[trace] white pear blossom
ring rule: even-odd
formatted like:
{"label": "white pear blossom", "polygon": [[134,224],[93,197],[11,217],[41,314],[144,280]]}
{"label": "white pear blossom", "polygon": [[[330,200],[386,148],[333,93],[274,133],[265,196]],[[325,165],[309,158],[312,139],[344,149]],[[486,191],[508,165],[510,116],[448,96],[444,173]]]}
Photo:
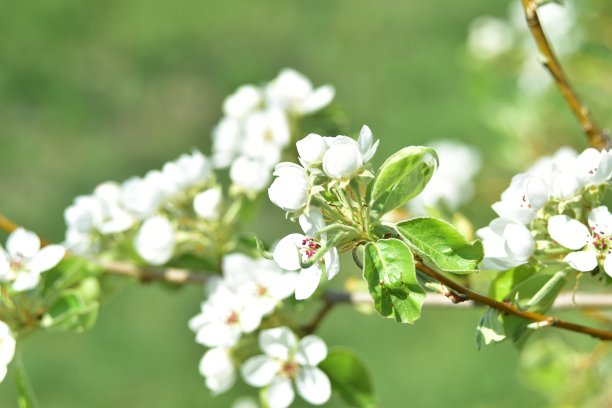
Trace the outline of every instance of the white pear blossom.
{"label": "white pear blossom", "polygon": [[117,233],[127,230],[133,225],[134,221],[133,217],[121,207],[121,188],[117,183],[111,182],[106,182],[97,186],[92,195],[82,196],[77,197],[72,205],[67,208],[64,213],[64,217],[69,230],[74,230],[85,234],[95,230],[103,234]]}
{"label": "white pear blossom", "polygon": [[140,228],[135,238],[134,245],[137,252],[144,260],[153,265],[162,265],[168,262],[173,256],[176,239],[174,228],[167,218],[160,216],[154,216],[146,220]]}
{"label": "white pear blossom", "polygon": [[268,165],[260,160],[251,158],[245,156],[241,156],[232,163],[230,170],[230,178],[235,187],[243,191],[256,193],[261,191],[270,185],[271,171]]}
{"label": "white pear blossom", "polygon": [[211,174],[212,166],[208,158],[199,151],[194,149],[191,154],[184,154],[174,161],[163,164],[162,172],[167,178],[176,188],[176,190],[184,190],[210,180]]}
{"label": "white pear blossom", "polygon": [[256,158],[265,163],[271,167],[278,163],[283,149],[289,144],[291,136],[290,125],[284,112],[278,108],[269,108],[264,111],[254,113],[247,118],[244,127],[244,138],[241,144],[241,154],[252,158]]}
{"label": "white pear blossom", "polygon": [[215,187],[206,190],[196,195],[194,199],[193,206],[195,213],[201,218],[205,220],[214,220],[218,218],[220,214],[220,210],[223,198],[221,188]]}
{"label": "white pear blossom", "polygon": [[548,224],[548,231],[552,239],[564,247],[574,251],[565,256],[564,261],[573,268],[579,271],[587,272],[596,268],[600,262],[608,275],[612,276],[612,255],[612,216],[607,207],[601,206],[592,210],[588,217],[589,227],[578,221],[565,215],[557,215],[550,218]]}
{"label": "white pear blossom", "polygon": [[297,142],[296,145],[300,161],[304,167],[308,167],[310,165],[322,162],[324,154],[327,150],[328,146],[324,138],[317,134],[310,134]]}
{"label": "white pear blossom", "polygon": [[477,236],[483,240],[485,256],[483,262],[482,269],[497,270],[506,270],[523,264],[528,261],[534,250],[535,246],[535,242],[529,229],[520,223],[518,223],[513,220],[501,218],[495,218],[488,226],[477,231]]}
{"label": "white pear blossom", "polygon": [[328,145],[328,148],[323,157],[323,171],[331,178],[337,180],[344,180],[349,179],[358,173],[362,169],[363,165],[371,159],[375,153],[378,147],[379,141],[373,142],[373,138],[372,133],[369,127],[364,125],[361,130],[358,142],[346,136],[328,137],[324,138]]}
{"label": "white pear blossom", "polygon": [[590,184],[599,185],[609,180],[612,176],[612,152],[608,150],[599,151],[593,148],[588,148],[579,155],[576,160],[576,166],[577,176],[582,183],[583,184]]}
{"label": "white pear blossom", "polygon": [[268,190],[270,200],[276,205],[285,211],[290,212],[297,212],[306,206],[309,194],[309,179],[306,170],[302,167],[294,163],[287,162],[283,162],[276,165],[273,175],[277,177]]}
{"label": "white pear blossom", "polygon": [[302,300],[310,297],[318,287],[322,273],[325,271],[328,279],[332,279],[338,272],[340,267],[338,250],[334,248],[328,249],[323,258],[323,262],[318,262],[307,268],[301,268],[300,261],[305,262],[317,253],[327,242],[327,233],[320,234],[319,238],[315,239],[318,230],[322,229],[325,225],[321,211],[316,208],[311,208],[310,213],[300,216],[299,221],[305,235],[295,233],[287,236],[280,240],[274,249],[273,258],[281,268],[291,271],[300,270],[295,292],[296,299]]}
{"label": "white pear blossom", "polygon": [[409,202],[409,209],[413,215],[426,215],[426,207],[433,207],[442,202],[449,210],[454,211],[461,205],[469,201],[473,196],[475,187],[473,179],[480,169],[481,163],[481,155],[477,150],[469,146],[455,141],[443,140],[429,144],[437,152],[439,159],[439,166],[424,190],[416,197]]}
{"label": "white pear blossom", "polygon": [[252,333],[260,324],[262,316],[260,311],[252,307],[251,299],[240,295],[231,290],[221,278],[215,278],[207,283],[208,299],[202,304],[201,313],[192,318],[189,322],[190,329],[196,333],[196,342],[208,347],[230,347],[236,344],[243,333]]}
{"label": "white pear blossom", "polygon": [[239,253],[224,256],[223,261],[224,284],[247,303],[249,308],[264,316],[269,315],[281,301],[294,294],[298,275],[296,272],[282,270],[274,261],[265,259],[254,259]]}
{"label": "white pear blossom", "polygon": [[65,248],[59,245],[48,245],[41,249],[41,243],[39,237],[34,233],[26,230],[22,228],[18,228],[9,235],[6,244],[6,250],[0,246],[0,282],[10,282],[13,290],[18,291],[24,291],[33,289],[39,284],[41,274],[53,268],[62,260],[65,255]]}
{"label": "white pear blossom", "polygon": [[537,210],[543,207],[548,199],[548,187],[542,178],[525,173],[521,173],[513,177],[510,186],[501,194],[501,201],[493,204],[492,208],[500,217],[510,219],[523,224],[527,224],[531,222],[535,216]]}
{"label": "white pear blossom", "polygon": [[278,76],[267,85],[265,91],[267,100],[270,105],[281,107],[291,114],[298,115],[307,115],[318,111],[330,104],[336,92],[332,86],[327,85],[314,89],[311,81],[300,73],[292,69],[285,69],[280,72]]}
{"label": "white pear blossom", "polygon": [[254,85],[242,85],[232,94],[226,98],[223,104],[223,111],[227,116],[240,119],[245,117],[257,109],[261,104],[263,100],[262,90]]}
{"label": "white pear blossom", "polygon": [[212,147],[213,153],[212,158],[215,168],[227,168],[240,152],[243,135],[243,123],[235,118],[225,117],[217,124],[213,130],[212,137]]}
{"label": "white pear blossom", "polygon": [[8,325],[2,321],[0,321],[0,382],[2,382],[6,376],[8,366],[14,357],[16,345],[16,341]]}
{"label": "white pear blossom", "polygon": [[207,387],[212,391],[213,395],[217,395],[228,391],[234,384],[236,380],[236,370],[232,359],[230,350],[222,347],[217,347],[209,350],[205,353],[199,364],[199,372],[205,379]]}
{"label": "white pear blossom", "polygon": [[335,138],[324,155],[323,162],[323,169],[330,178],[338,180],[344,180],[349,179],[360,171],[363,165],[363,159],[356,142],[352,139],[340,136]]}
{"label": "white pear blossom", "polygon": [[259,338],[259,346],[265,354],[250,358],[243,365],[241,369],[242,376],[246,383],[252,386],[260,388],[267,387],[266,391],[263,395],[270,408],[285,408],[291,405],[295,398],[294,383],[298,394],[306,401],[313,405],[321,405],[327,402],[331,396],[331,384],[329,379],[323,371],[317,367],[327,356],[327,347],[323,340],[313,335],[307,336],[298,341],[296,336],[287,326],[261,331]]}
{"label": "white pear blossom", "polygon": [[159,185],[152,178],[131,177],[122,184],[122,193],[121,198],[123,207],[138,219],[142,220],[152,216],[159,210],[164,194]]}

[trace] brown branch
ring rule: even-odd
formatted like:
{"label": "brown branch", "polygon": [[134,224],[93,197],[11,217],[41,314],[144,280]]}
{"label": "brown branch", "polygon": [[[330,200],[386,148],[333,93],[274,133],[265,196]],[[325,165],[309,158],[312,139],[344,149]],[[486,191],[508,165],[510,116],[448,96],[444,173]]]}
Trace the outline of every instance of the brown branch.
{"label": "brown branch", "polygon": [[592,117],[588,108],[581,100],[570,84],[567,76],[564,71],[551,46],[541,25],[537,12],[538,4],[538,0],[521,0],[524,9],[527,22],[531,34],[534,39],[543,60],[543,64],[550,73],[567,104],[578,120],[589,141],[590,145],[600,150],[606,149],[612,147],[612,145],[609,135],[600,128]]}
{"label": "brown branch", "polygon": [[161,268],[148,266],[142,267],[128,263],[116,261],[104,261],[96,263],[108,273],[136,279],[144,283],[155,281],[162,281],[177,284],[185,284],[189,283],[196,284],[201,284],[205,283],[209,275],[202,272],[196,272],[184,269],[176,268]]}
{"label": "brown branch", "polygon": [[303,335],[308,335],[314,333],[318,329],[322,322],[329,313],[337,303],[325,297],[325,294],[323,297],[324,303],[322,307],[310,322],[302,327],[301,330]]}
{"label": "brown branch", "polygon": [[459,293],[466,295],[470,300],[490,307],[501,312],[514,315],[521,318],[535,322],[541,322],[545,324],[567,330],[590,335],[601,340],[612,340],[612,331],[589,327],[561,320],[557,318],[528,311],[523,311],[511,304],[498,301],[478,293],[458,283],[417,260],[415,263],[416,268],[451,289]]}

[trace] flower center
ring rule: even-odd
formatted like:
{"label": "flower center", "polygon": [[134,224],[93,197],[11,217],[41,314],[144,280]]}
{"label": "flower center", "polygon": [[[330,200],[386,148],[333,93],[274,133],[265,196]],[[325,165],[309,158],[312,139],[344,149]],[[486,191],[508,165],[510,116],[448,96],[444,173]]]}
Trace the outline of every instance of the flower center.
{"label": "flower center", "polygon": [[533,207],[527,198],[526,194],[524,195],[523,195],[521,199],[521,203],[518,205],[523,208],[527,208],[531,209]]}
{"label": "flower center", "polygon": [[591,238],[591,243],[595,249],[603,252],[604,251],[610,250],[611,244],[611,237],[603,231],[599,230],[595,227],[591,227],[590,229],[592,237]]}
{"label": "flower center", "polygon": [[287,361],[282,364],[280,371],[281,375],[282,375],[288,378],[294,378],[297,374],[299,370],[299,365],[296,363],[292,361]]}
{"label": "flower center", "polygon": [[305,237],[302,241],[300,249],[300,251],[304,258],[309,259],[316,254],[317,250],[322,246],[316,242],[311,238],[309,237]]}
{"label": "flower center", "polygon": [[239,321],[239,316],[237,312],[233,311],[232,311],[230,315],[228,316],[226,321],[228,325],[237,324]]}
{"label": "flower center", "polygon": [[261,285],[257,285],[256,291],[256,295],[260,297],[266,296],[268,294],[268,290],[265,286]]}
{"label": "flower center", "polygon": [[19,257],[12,257],[9,262],[10,268],[14,271],[21,271],[25,269],[25,263],[23,258]]}

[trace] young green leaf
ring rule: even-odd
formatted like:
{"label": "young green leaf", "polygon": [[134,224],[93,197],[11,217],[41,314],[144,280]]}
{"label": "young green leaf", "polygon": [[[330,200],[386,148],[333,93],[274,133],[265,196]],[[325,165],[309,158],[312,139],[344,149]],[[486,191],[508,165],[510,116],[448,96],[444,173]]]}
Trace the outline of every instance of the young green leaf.
{"label": "young green leaf", "polygon": [[99,303],[95,301],[86,302],[80,292],[76,290],[71,290],[65,292],[49,309],[42,318],[41,323],[42,327],[64,331],[73,330],[78,332],[86,330],[92,327],[97,318],[99,307]]}
{"label": "young green leaf", "polygon": [[488,345],[494,342],[499,342],[505,339],[505,335],[503,323],[501,322],[497,312],[489,307],[479,322],[477,329],[476,341],[478,349],[480,350],[483,344]]}
{"label": "young green leaf", "polygon": [[439,219],[426,217],[422,218],[416,218],[398,223],[395,228],[411,248],[424,258],[442,270],[455,273],[468,273],[476,271],[484,256],[482,243],[478,240],[470,243],[450,224]]}
{"label": "young green leaf", "polygon": [[399,322],[412,323],[420,317],[422,304],[425,298],[425,291],[418,281],[416,275],[413,257],[411,252],[405,243],[397,239],[388,239],[367,243],[364,249],[364,277],[367,281],[369,290],[374,302],[375,309],[382,315],[386,317],[393,317]]}
{"label": "young green leaf", "polygon": [[327,357],[319,366],[328,376],[331,382],[333,390],[337,392],[344,401],[351,406],[359,408],[369,408],[375,406],[375,401],[371,379],[368,371],[364,364],[350,350],[342,349],[331,349]]}
{"label": "young green leaf", "polygon": [[423,191],[433,174],[438,163],[437,153],[431,148],[416,146],[411,146],[398,151],[386,160],[380,168],[370,187],[370,204],[374,212],[380,216],[394,209],[403,205]]}
{"label": "young green leaf", "polygon": [[[538,274],[524,280],[514,287],[512,291],[508,294],[508,298],[514,302],[519,308],[540,313],[546,313],[554,303],[554,301],[565,285],[566,281],[564,272],[559,271],[551,275],[552,274]],[[504,317],[504,329],[506,334],[520,347],[524,344],[528,337],[533,331],[528,327],[530,322],[515,316],[509,315]]]}

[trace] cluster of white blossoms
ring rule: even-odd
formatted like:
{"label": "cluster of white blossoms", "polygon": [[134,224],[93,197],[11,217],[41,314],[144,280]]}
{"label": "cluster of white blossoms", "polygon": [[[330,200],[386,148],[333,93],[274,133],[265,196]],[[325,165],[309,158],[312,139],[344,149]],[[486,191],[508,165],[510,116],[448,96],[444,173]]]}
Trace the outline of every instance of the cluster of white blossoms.
{"label": "cluster of white blossoms", "polygon": [[215,393],[225,392],[234,384],[236,377],[235,363],[232,357],[232,349],[237,346],[242,336],[253,332],[260,326],[262,319],[272,314],[280,303],[294,293],[297,277],[295,272],[285,271],[278,267],[274,261],[263,259],[254,259],[244,254],[234,253],[225,256],[222,261],[223,277],[212,277],[205,285],[207,297],[201,308],[201,312],[189,321],[189,328],[196,333],[196,342],[210,348],[200,362],[200,373],[205,377],[208,388]]}
{"label": "cluster of white blossoms", "polygon": [[235,188],[251,192],[258,192],[263,190],[269,185],[271,170],[280,160],[282,151],[291,143],[292,127],[296,120],[303,116],[310,115],[328,106],[335,94],[334,88],[328,84],[315,89],[309,79],[292,69],[283,69],[274,80],[262,86],[244,85],[240,87],[224,101],[223,108],[224,116],[213,131],[213,154],[212,159],[216,168],[230,168],[230,177]]}
{"label": "cluster of white blossoms", "polygon": [[[304,234],[291,234],[281,239],[274,250],[273,258],[283,269],[300,271],[295,293],[297,299],[305,299],[310,297],[318,287],[321,277],[324,271],[328,279],[332,279],[339,271],[339,256],[336,248],[327,246],[327,233],[321,232],[326,226],[326,222],[319,207],[310,204],[312,197],[321,191],[336,186],[341,189],[349,183],[353,177],[370,174],[365,167],[376,152],[379,141],[374,142],[370,128],[364,125],[357,141],[346,136],[326,137],[315,134],[310,134],[296,143],[301,165],[284,161],[276,165],[274,173],[276,178],[268,190],[270,200],[276,205],[293,216],[299,216],[299,222]],[[308,267],[301,266],[315,256],[321,259]],[[320,251],[326,252],[321,256]]]}
{"label": "cluster of white blossoms", "polygon": [[418,216],[427,214],[427,208],[436,208],[441,206],[450,211],[454,211],[471,200],[475,191],[474,178],[480,169],[482,160],[479,152],[471,146],[456,141],[446,140],[442,140],[426,144],[435,149],[439,158],[439,164],[436,171],[423,191],[408,203],[408,208],[410,213]]}
{"label": "cluster of white blossoms", "polygon": [[[572,149],[562,148],[554,156],[541,159],[525,173],[519,174],[512,178],[511,185],[502,193],[501,200],[491,207],[500,217],[493,220],[489,226],[478,231],[478,236],[482,238],[485,250],[484,269],[503,270],[527,263],[536,248],[535,237],[540,231],[543,221],[549,235],[557,243],[570,250],[583,250],[574,254],[569,254],[564,260],[576,270],[592,270],[596,266],[591,255],[602,256],[608,249],[607,238],[609,221],[606,207],[595,208],[588,217],[589,228],[580,221],[574,220],[563,214],[574,203],[579,206],[583,195],[595,191],[612,177],[612,152],[589,148],[578,155]],[[579,263],[577,259],[586,257],[585,250],[590,258],[588,263]]]}
{"label": "cluster of white blossoms", "polygon": [[[480,60],[493,60],[516,48],[523,50],[523,61],[519,75],[518,84],[523,92],[539,93],[545,90],[552,82],[538,60],[536,47],[528,33],[523,9],[520,2],[512,1],[509,6],[507,20],[490,16],[482,16],[475,19],[470,25],[467,44],[470,54]],[[583,36],[576,22],[577,18],[576,8],[571,1],[567,1],[562,4],[551,2],[542,5],[537,9],[540,21],[557,52],[562,55],[571,53],[577,50],[582,43]]]}
{"label": "cluster of white blossoms", "polygon": [[41,274],[55,267],[64,257],[66,252],[64,247],[57,245],[48,245],[41,249],[41,242],[38,236],[34,233],[26,230],[22,228],[18,228],[10,234],[7,240],[5,249],[0,246],[0,284],[10,284],[10,288],[16,292],[26,291],[36,288],[40,281]]}
{"label": "cluster of white blossoms", "polygon": [[15,352],[16,345],[16,341],[13,335],[9,326],[5,322],[0,321],[0,382],[2,382],[6,376],[8,370],[8,366],[13,359]]}
{"label": "cluster of white blossoms", "polygon": [[259,345],[264,354],[249,358],[242,366],[241,373],[245,382],[254,387],[267,389],[263,395],[269,408],[285,408],[291,405],[295,397],[294,384],[298,393],[304,400],[313,405],[321,405],[327,402],[331,396],[331,384],[328,377],[318,366],[327,356],[327,347],[324,341],[318,337],[313,335],[306,336],[299,340],[295,334],[286,326],[261,331],[259,338]]}
{"label": "cluster of white blossoms", "polygon": [[192,153],[182,155],[176,160],[164,164],[161,170],[151,170],[143,177],[131,177],[122,183],[106,182],[99,185],[92,194],[77,197],[72,205],[66,209],[64,215],[67,226],[66,245],[75,254],[83,255],[97,253],[100,249],[100,241],[105,236],[123,233],[135,227],[139,228],[134,241],[137,252],[148,263],[162,265],[172,258],[175,241],[175,229],[170,220],[164,215],[167,210],[185,201],[192,202],[195,213],[206,219],[218,216],[219,206],[222,199],[220,189],[204,189],[213,179],[211,162],[200,152],[195,149]]}

